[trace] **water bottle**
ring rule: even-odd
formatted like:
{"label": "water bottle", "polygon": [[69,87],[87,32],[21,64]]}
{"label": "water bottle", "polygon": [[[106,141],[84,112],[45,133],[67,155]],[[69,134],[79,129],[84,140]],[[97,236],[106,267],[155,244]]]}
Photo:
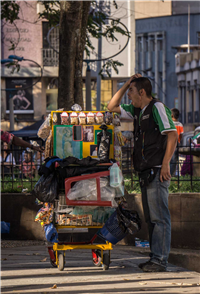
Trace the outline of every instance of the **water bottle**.
{"label": "water bottle", "polygon": [[118,187],[121,183],[120,176],[120,170],[117,164],[115,162],[110,169],[110,186],[116,188],[114,187]]}

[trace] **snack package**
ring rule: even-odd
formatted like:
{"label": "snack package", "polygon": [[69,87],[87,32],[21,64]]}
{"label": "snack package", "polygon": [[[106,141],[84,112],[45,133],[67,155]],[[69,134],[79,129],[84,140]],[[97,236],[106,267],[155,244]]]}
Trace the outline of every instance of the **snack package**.
{"label": "snack package", "polygon": [[95,119],[97,124],[102,124],[104,121],[104,116],[101,112],[97,112],[99,113],[96,113],[96,115]]}
{"label": "snack package", "polygon": [[120,126],[121,124],[119,115],[115,114],[114,117],[113,122],[114,126]]}
{"label": "snack package", "polygon": [[94,124],[95,122],[94,117],[94,113],[90,112],[88,113],[87,114],[87,124]]}
{"label": "snack package", "polygon": [[46,140],[49,135],[51,130],[51,125],[50,123],[51,117],[50,113],[47,118],[46,118],[44,122],[40,127],[37,134],[38,136],[39,137],[44,140]]}
{"label": "snack package", "polygon": [[119,162],[119,167],[122,168],[122,150],[121,146],[114,146],[114,157],[117,162]]}
{"label": "snack package", "polygon": [[116,127],[114,128],[115,140],[115,145],[118,146],[124,146],[125,144],[124,139],[122,133],[118,127]]}
{"label": "snack package", "polygon": [[52,135],[52,131],[50,131],[49,137],[47,139],[45,145],[45,156],[44,154],[45,158],[52,156],[51,155],[51,149]]}
{"label": "snack package", "polygon": [[112,112],[107,112],[109,111],[105,112],[105,121],[106,125],[109,125],[113,123],[113,116]]}
{"label": "snack package", "polygon": [[69,116],[67,112],[63,112],[60,116],[61,116],[61,124],[64,125],[68,125],[69,123]]}
{"label": "snack package", "polygon": [[76,112],[72,112],[70,115],[70,124],[73,125],[78,125],[78,114]]}
{"label": "snack package", "polygon": [[79,124],[82,125],[86,125],[86,114],[84,112],[80,112],[79,115]]}

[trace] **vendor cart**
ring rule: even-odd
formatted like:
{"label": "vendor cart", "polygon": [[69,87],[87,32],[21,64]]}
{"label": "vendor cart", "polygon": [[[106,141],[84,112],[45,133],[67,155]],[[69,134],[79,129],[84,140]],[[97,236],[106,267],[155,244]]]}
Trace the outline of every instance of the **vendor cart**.
{"label": "vendor cart", "polygon": [[[84,249],[89,249],[93,252],[91,256],[94,265],[101,267],[105,270],[108,270],[110,262],[110,253],[113,248],[111,243],[106,241],[102,244],[93,244],[97,237],[98,230],[102,228],[104,224],[92,224],[88,222],[87,217],[85,222],[80,225],[76,223],[63,224],[55,223],[56,230],[58,231],[69,229],[73,230],[80,229],[96,229],[96,233],[91,240],[83,242],[61,242],[55,243],[51,246],[48,246],[48,250],[50,257],[50,262],[53,267],[57,267],[61,272],[65,266],[65,256],[67,250]],[[64,182],[64,189],[65,207],[82,207],[86,206],[105,207],[112,207],[112,201],[105,201],[101,195],[100,180],[103,177],[107,177],[111,174],[108,169],[113,163],[106,163],[104,164],[98,164],[103,166],[107,165],[107,170],[90,174],[85,174],[78,176],[66,178]],[[64,158],[68,156],[67,152],[70,148],[69,139],[67,132],[70,128],[72,129],[71,134],[73,138],[72,151],[74,156],[79,156],[79,159],[89,156],[96,158],[98,157],[91,153],[94,151],[94,146],[97,146],[97,135],[101,130],[99,125],[94,125],[90,126],[86,125],[52,125],[52,130],[53,154],[60,158]],[[84,180],[88,180],[89,179],[96,179],[96,188],[97,196],[96,200],[70,200],[68,197],[68,193],[74,183]],[[112,124],[108,126],[108,130],[111,134],[110,154],[108,158],[114,158],[114,127]],[[85,139],[83,130],[93,130],[93,138],[90,133],[89,139]],[[63,112],[57,111],[50,114],[53,122],[54,115]],[[61,204],[57,203],[57,211],[55,208],[55,214],[59,212],[58,206]],[[56,167],[58,167],[60,163],[56,162]]]}

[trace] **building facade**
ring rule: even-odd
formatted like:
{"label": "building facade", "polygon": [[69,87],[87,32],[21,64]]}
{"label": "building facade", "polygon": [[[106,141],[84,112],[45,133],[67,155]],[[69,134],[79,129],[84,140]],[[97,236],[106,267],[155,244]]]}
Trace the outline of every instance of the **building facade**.
{"label": "building facade", "polygon": [[185,131],[189,131],[200,125],[200,45],[198,46],[191,46],[193,51],[189,53],[185,52],[178,52],[176,55],[176,71],[178,82],[178,104],[181,114],[181,120],[184,125]]}
{"label": "building facade", "polygon": [[[169,16],[152,18],[142,19],[136,20],[136,71],[141,72],[147,76],[149,76],[152,81],[153,87],[153,91],[159,99],[165,103],[170,108],[175,107],[178,96],[177,78],[175,70],[175,62],[176,46],[179,46],[188,42],[188,18],[187,14],[183,15],[178,14]],[[190,14],[190,40],[191,44],[197,44],[199,40],[200,20],[200,14]]]}

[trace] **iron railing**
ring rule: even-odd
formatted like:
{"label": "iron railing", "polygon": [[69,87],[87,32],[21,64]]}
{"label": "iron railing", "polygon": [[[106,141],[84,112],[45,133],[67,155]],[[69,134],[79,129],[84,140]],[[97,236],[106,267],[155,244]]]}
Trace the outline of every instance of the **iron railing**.
{"label": "iron railing", "polygon": [[[43,162],[43,158],[39,152],[30,152],[29,165],[25,161],[25,149],[21,148],[22,147],[11,146],[9,150],[1,149],[1,192],[21,192],[25,189],[32,190],[39,178],[38,171]],[[190,144],[190,147],[184,146],[178,146],[178,161],[174,163],[177,166],[175,175],[172,177],[171,181],[175,181],[179,190],[180,183],[185,181],[190,182],[191,189],[195,181],[200,181],[200,177],[197,179],[194,172],[196,170],[200,171],[200,148],[192,148]],[[122,170],[124,176],[129,175],[131,179],[131,187],[133,187],[133,181],[138,181],[137,176],[137,172],[134,171],[133,160],[133,147],[130,141],[126,146],[127,147],[122,147]],[[189,177],[185,178],[181,176],[183,164],[188,164],[188,169]],[[11,161],[8,166],[3,158],[9,155],[10,154]],[[196,153],[198,161],[193,161],[193,155],[194,157]],[[28,168],[28,171],[25,169]]]}

